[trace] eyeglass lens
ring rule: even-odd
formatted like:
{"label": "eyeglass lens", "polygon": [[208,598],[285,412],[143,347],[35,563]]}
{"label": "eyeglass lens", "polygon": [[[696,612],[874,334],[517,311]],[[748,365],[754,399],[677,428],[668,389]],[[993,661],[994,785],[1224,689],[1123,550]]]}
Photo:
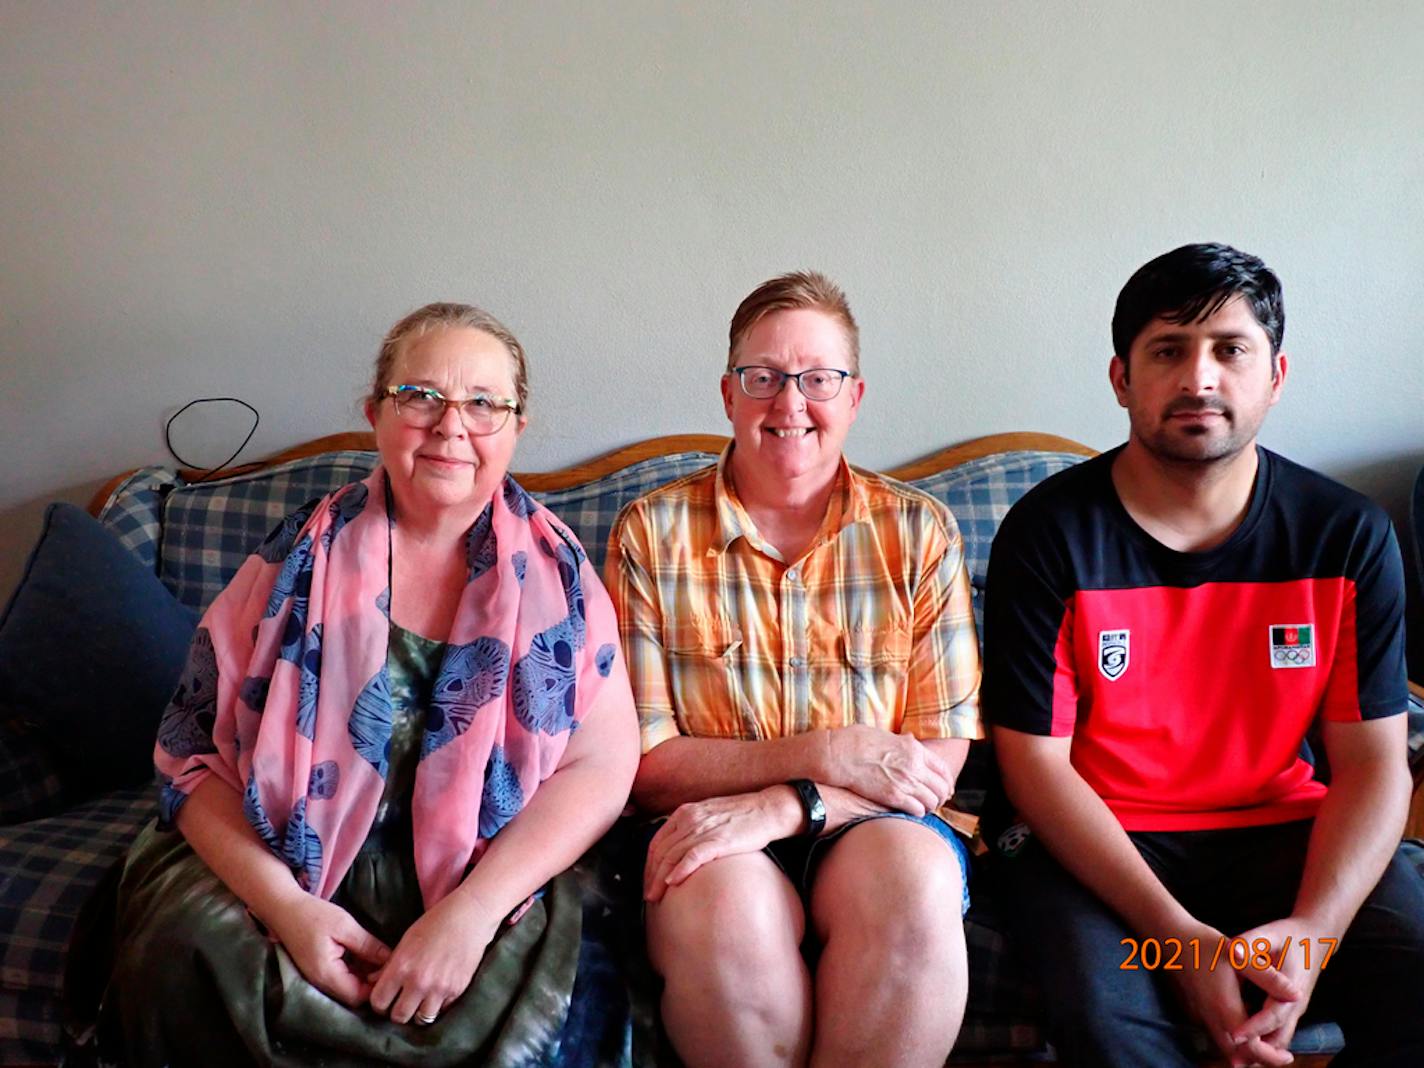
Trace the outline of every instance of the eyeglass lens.
{"label": "eyeglass lens", "polygon": [[458,408],[464,425],[470,432],[481,435],[494,433],[501,429],[511,414],[510,408],[494,404],[488,398],[476,397],[461,402],[451,402],[430,393],[412,391],[396,395],[394,399],[397,411],[409,426],[426,429],[435,426],[443,417],[445,408],[452,403]]}
{"label": "eyeglass lens", "polygon": [[835,369],[814,368],[795,374],[788,374],[771,368],[759,367],[746,367],[739,370],[742,388],[750,396],[757,399],[766,399],[776,396],[788,379],[794,380],[805,397],[810,400],[823,401],[832,399],[840,392],[845,374]]}

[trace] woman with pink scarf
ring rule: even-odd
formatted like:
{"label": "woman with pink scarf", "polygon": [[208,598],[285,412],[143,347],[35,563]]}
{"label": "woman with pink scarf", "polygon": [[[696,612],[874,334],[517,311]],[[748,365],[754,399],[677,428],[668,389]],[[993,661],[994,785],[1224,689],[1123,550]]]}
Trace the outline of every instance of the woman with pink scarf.
{"label": "woman with pink scarf", "polygon": [[523,347],[495,318],[470,306],[433,303],[398,322],[382,345],[366,410],[382,460],[375,472],[290,516],[247,561],[202,618],[176,695],[162,720],[155,755],[162,785],[159,826],[145,831],[128,858],[119,895],[115,965],[102,1017],[132,1064],[544,1064],[558,1044],[578,968],[581,909],[577,880],[566,870],[608,829],[626,801],[638,758],[637,722],[609,598],[574,536],[506,474],[526,417],[526,368]]}

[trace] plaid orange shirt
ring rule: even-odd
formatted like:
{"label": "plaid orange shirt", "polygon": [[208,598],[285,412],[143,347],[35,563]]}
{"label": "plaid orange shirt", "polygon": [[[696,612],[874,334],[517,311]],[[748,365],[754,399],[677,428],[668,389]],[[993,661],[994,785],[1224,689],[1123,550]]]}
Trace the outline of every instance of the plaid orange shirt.
{"label": "plaid orange shirt", "polygon": [[619,516],[611,534],[606,572],[640,717],[643,752],[679,735],[752,741],[859,723],[924,738],[982,738],[978,707],[980,664],[961,538],[946,508],[922,492],[879,476],[854,470],[844,461],[823,527],[800,559],[788,563],[760,536],[725,475],[731,445],[716,465],[669,484],[629,504]]}

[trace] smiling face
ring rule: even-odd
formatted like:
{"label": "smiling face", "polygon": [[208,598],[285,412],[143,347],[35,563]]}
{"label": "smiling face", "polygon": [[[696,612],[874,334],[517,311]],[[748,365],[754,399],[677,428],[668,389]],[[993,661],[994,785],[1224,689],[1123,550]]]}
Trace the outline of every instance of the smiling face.
{"label": "smiling face", "polygon": [[1163,460],[1182,463],[1228,461],[1253,444],[1269,408],[1278,400],[1288,364],[1282,352],[1272,362],[1271,341],[1246,302],[1239,297],[1229,300],[1208,317],[1197,322],[1175,323],[1159,318],[1152,319],[1132,342],[1126,364],[1120,356],[1113,357],[1109,373],[1119,404],[1129,411],[1132,444]]}
{"label": "smiling face", "polygon": [[[829,401],[808,401],[793,381],[787,379],[780,393],[769,399],[755,399],[744,394],[735,374],[724,374],[721,385],[726,412],[732,423],[735,448],[733,453],[734,479],[740,487],[750,478],[770,487],[820,487],[835,479],[847,433],[856,418],[865,383],[859,378],[846,378],[838,395]],[[771,312],[756,322],[739,343],[735,358],[736,366],[758,365],[791,374],[813,368],[852,369],[848,342],[843,327],[828,314],[811,308]]]}
{"label": "smiling face", "polygon": [[[463,523],[472,522],[492,496],[508,469],[518,437],[527,421],[524,416],[511,416],[498,433],[480,436],[470,434],[456,408],[448,406],[435,426],[421,430],[404,423],[390,398],[368,402],[366,408],[397,505],[397,513],[429,516],[447,508]],[[515,394],[513,360],[503,343],[487,332],[465,327],[436,328],[405,343],[394,361],[387,385],[409,384],[431,387],[450,399],[465,399],[478,392],[513,398]]]}

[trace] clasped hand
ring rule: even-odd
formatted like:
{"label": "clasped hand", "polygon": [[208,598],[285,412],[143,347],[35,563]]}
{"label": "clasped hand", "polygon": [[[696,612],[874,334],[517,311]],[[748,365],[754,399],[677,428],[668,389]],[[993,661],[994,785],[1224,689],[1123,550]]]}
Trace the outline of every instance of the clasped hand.
{"label": "clasped hand", "polygon": [[[1306,967],[1307,957],[1297,949],[1302,939],[1319,938],[1307,925],[1291,917],[1256,927],[1231,940],[1231,945],[1250,947],[1248,959],[1225,959],[1215,968],[1196,968],[1173,973],[1190,1010],[1200,1021],[1233,1068],[1254,1065],[1280,1066],[1292,1063],[1289,1045],[1319,978],[1321,954]],[[1241,990],[1242,981],[1250,981],[1267,994],[1259,1011],[1248,1016]],[[1225,936],[1208,926],[1196,935],[1203,946],[1213,945]],[[1270,948],[1257,948],[1263,940]]]}
{"label": "clasped hand", "polygon": [[[1259,951],[1262,957],[1274,962],[1273,970],[1279,975],[1285,990],[1284,995],[1267,987],[1267,998],[1259,1010],[1236,1029],[1233,1039],[1251,1048],[1260,1043],[1286,1055],[1298,1024],[1308,1005],[1329,955],[1321,939],[1321,927],[1317,924],[1293,916],[1265,924],[1244,932],[1239,938],[1250,948],[1264,942],[1269,947]],[[1278,1064],[1284,1062],[1261,1060],[1265,1064]],[[1326,939],[1332,949],[1336,939]]]}
{"label": "clasped hand", "polygon": [[680,805],[652,838],[644,869],[644,899],[651,903],[660,901],[669,886],[678,886],[703,865],[726,855],[757,852],[772,842],[795,834],[802,821],[800,804],[788,787],[780,786],[749,793],[712,798]]}
{"label": "clasped hand", "polygon": [[407,1023],[417,1016],[430,1021],[465,991],[498,928],[458,892],[446,896],[411,925],[393,951],[367,931],[340,906],[310,895],[272,929],[305,978],[315,987],[353,1009],[364,1003],[397,1023]]}
{"label": "clasped hand", "polygon": [[920,817],[934,811],[954,794],[955,774],[940,756],[916,738],[865,725],[850,725],[825,732],[826,756],[826,784],[844,788],[884,807]]}

